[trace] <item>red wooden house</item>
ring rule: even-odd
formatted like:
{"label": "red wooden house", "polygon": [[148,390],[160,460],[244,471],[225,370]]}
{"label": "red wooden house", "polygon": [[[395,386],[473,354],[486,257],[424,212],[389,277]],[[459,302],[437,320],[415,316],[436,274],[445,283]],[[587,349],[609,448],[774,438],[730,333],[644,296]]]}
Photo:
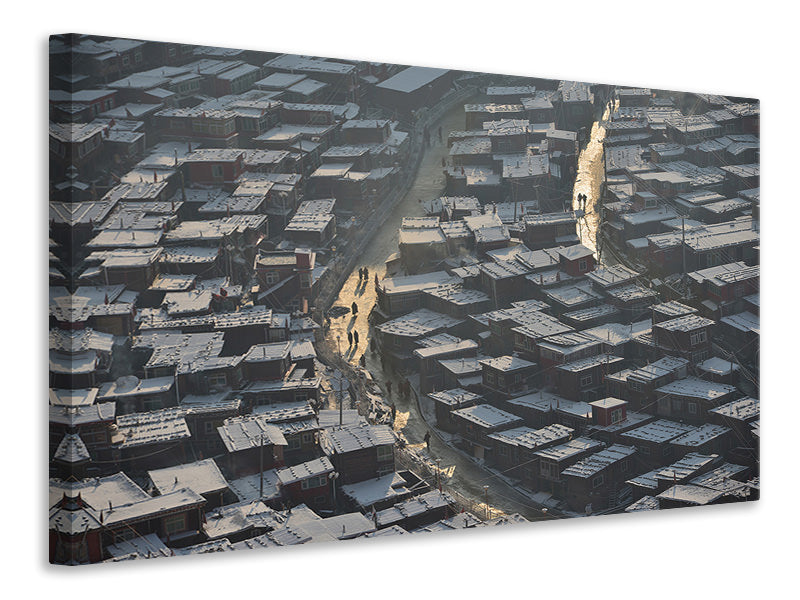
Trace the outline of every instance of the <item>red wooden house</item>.
{"label": "red wooden house", "polygon": [[305,504],[316,509],[334,509],[334,496],[333,487],[336,481],[332,476],[334,472],[334,467],[328,457],[324,456],[316,459],[278,470],[277,475],[282,492],[292,505]]}

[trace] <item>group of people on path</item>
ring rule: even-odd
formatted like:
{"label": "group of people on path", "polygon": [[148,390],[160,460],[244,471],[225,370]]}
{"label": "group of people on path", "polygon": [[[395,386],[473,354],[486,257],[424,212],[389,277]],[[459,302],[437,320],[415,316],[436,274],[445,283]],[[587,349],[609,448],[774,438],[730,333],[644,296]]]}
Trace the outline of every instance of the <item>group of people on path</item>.
{"label": "group of people on path", "polygon": [[350,346],[354,346],[352,345],[358,346],[359,340],[359,335],[357,330],[353,330],[347,332],[348,341]]}
{"label": "group of people on path", "polygon": [[[369,272],[367,267],[361,267],[363,268],[359,268],[359,281],[363,281],[362,280],[366,282],[368,279]],[[376,277],[377,279],[377,274]]]}
{"label": "group of people on path", "polygon": [[586,203],[588,199],[589,198],[585,195],[587,194],[579,193],[577,197],[578,203],[578,208],[585,211],[586,209]]}

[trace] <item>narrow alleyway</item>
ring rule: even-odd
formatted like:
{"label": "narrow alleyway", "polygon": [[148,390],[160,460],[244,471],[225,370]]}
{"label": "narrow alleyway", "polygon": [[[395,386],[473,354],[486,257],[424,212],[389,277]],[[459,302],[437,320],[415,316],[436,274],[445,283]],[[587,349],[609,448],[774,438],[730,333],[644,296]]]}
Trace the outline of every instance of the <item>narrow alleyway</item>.
{"label": "narrow alleyway", "polygon": [[[334,350],[340,353],[344,359],[355,365],[365,354],[366,366],[383,391],[387,402],[394,402],[397,408],[395,429],[403,434],[411,447],[425,452],[434,461],[439,459],[442,470],[448,474],[447,486],[480,504],[486,498],[490,506],[505,513],[519,513],[532,520],[544,517],[529,498],[504,480],[489,472],[465,454],[455,449],[435,435],[431,436],[430,451],[425,450],[424,437],[429,428],[414,396],[403,398],[397,392],[401,376],[397,373],[383,371],[379,355],[369,352],[371,330],[368,317],[376,301],[375,277],[384,278],[386,258],[398,251],[398,231],[403,217],[424,215],[425,211],[422,203],[438,197],[443,193],[445,183],[441,160],[449,155],[446,140],[449,131],[464,129],[465,121],[463,105],[455,105],[432,130],[432,146],[426,150],[412,186],[368,245],[341,289],[333,305],[350,309],[353,303],[357,304],[358,312],[333,319],[326,337]],[[587,204],[587,217],[581,219],[581,240],[594,250],[599,214],[593,211],[594,201],[599,198],[603,176],[602,157],[603,128],[595,122],[590,142],[581,154],[574,194],[586,193],[590,200]],[[358,345],[348,343],[348,332],[358,334]],[[369,275],[365,281],[359,277],[359,270],[366,267]],[[441,125],[444,141],[439,143],[437,132]],[[392,381],[392,394],[387,393],[386,381]]]}

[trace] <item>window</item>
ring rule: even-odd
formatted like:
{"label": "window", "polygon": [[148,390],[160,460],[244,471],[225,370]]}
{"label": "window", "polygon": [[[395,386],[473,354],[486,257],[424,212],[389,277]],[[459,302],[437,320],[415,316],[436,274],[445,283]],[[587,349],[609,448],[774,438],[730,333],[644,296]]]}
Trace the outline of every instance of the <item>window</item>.
{"label": "window", "polygon": [[137,50],[134,54],[134,62],[138,64],[139,63],[142,61],[142,52],[139,50]]}
{"label": "window", "polygon": [[671,404],[671,410],[674,412],[679,412],[683,410],[683,401],[679,399],[672,399]]}
{"label": "window", "polygon": [[557,465],[551,462],[545,462],[543,461],[540,465],[540,472],[543,477],[551,479],[556,479],[558,475]]}
{"label": "window", "polygon": [[174,58],[176,56],[177,52],[175,47],[170,47],[168,50],[168,55],[170,58]]}
{"label": "window", "polygon": [[602,486],[604,482],[604,476],[601,474],[593,478],[592,483],[593,488],[596,488]]}
{"label": "window", "polygon": [[638,448],[638,449],[642,455],[650,456],[650,448],[647,446],[642,446]]}
{"label": "window", "polygon": [[212,165],[211,168],[211,173],[213,178],[216,179],[221,179],[224,177],[224,173],[223,168],[221,165]]}
{"label": "window", "polygon": [[688,413],[691,414],[697,414],[697,404],[693,402],[689,402],[687,405]]}
{"label": "window", "polygon": [[707,338],[705,329],[700,331],[694,332],[690,334],[690,342],[692,346],[698,345],[698,344],[706,342]]}
{"label": "window", "polygon": [[390,445],[377,446],[377,460],[380,462],[391,460],[393,459],[393,447]]}
{"label": "window", "polygon": [[270,285],[274,284],[279,282],[280,278],[278,272],[274,271],[267,271],[264,275],[265,282]]}
{"label": "window", "polygon": [[287,444],[287,448],[290,450],[295,450],[300,449],[301,445],[299,436],[286,436]]}
{"label": "window", "polygon": [[326,475],[319,475],[306,479],[301,482],[301,489],[305,490],[310,489],[321,487],[326,484],[327,480]]}
{"label": "window", "polygon": [[621,408],[615,410],[611,412],[611,423],[614,424],[619,422],[622,421],[622,414],[623,412]]}
{"label": "window", "polygon": [[663,456],[668,456],[670,453],[671,455],[671,447],[668,445],[663,448],[662,453]]}
{"label": "window", "polygon": [[587,260],[582,258],[579,262],[579,271],[582,272],[586,271],[588,266],[587,264]]}
{"label": "window", "polygon": [[223,387],[227,385],[227,379],[226,374],[222,373],[208,375],[207,380],[209,387]]}
{"label": "window", "polygon": [[130,57],[126,55],[122,57],[122,65],[124,66],[128,66],[130,63]]}
{"label": "window", "polygon": [[311,432],[304,432],[302,435],[302,443],[305,444],[309,444],[313,442],[313,433]]}
{"label": "window", "polygon": [[210,421],[206,421],[204,424],[204,432],[206,435],[210,435],[214,433],[215,429],[215,427],[214,423]]}
{"label": "window", "polygon": [[593,379],[591,374],[581,377],[580,384],[581,387],[585,387],[592,384]]}
{"label": "window", "polygon": [[186,514],[178,514],[165,517],[163,520],[164,530],[166,535],[172,535],[184,531],[186,528]]}
{"label": "window", "polygon": [[507,456],[508,452],[508,451],[505,445],[499,445],[498,448],[498,454],[501,456]]}

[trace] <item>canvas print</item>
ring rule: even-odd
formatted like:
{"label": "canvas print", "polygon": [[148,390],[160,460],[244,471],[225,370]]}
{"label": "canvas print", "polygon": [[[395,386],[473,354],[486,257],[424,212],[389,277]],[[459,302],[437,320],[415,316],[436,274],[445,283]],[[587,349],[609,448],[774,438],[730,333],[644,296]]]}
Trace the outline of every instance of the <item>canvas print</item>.
{"label": "canvas print", "polygon": [[454,70],[445,67],[426,67],[64,33],[49,42],[49,561],[64,565],[125,561],[307,544],[511,525],[527,536],[540,521],[751,501],[759,498],[759,101],[751,98]]}

